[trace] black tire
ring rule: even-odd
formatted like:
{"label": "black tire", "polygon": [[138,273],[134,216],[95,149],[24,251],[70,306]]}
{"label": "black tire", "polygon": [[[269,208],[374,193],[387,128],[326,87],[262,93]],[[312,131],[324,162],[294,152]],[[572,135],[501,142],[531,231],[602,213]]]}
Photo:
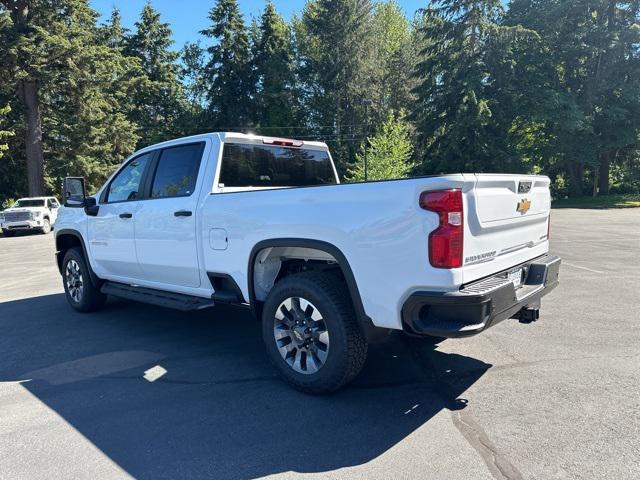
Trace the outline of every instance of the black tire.
{"label": "black tire", "polygon": [[[98,287],[93,284],[90,277],[90,273],[82,250],[78,247],[73,247],[68,250],[63,258],[62,269],[63,283],[67,300],[71,307],[79,312],[86,313],[98,310],[104,306],[107,296],[101,293]],[[77,278],[73,275],[69,275],[70,272],[79,272],[80,275],[81,289],[77,283]]]}
{"label": "black tire", "polygon": [[[262,317],[262,332],[268,356],[284,380],[297,389],[308,393],[325,394],[333,392],[350,382],[358,375],[366,360],[368,346],[365,336],[358,324],[352,302],[345,283],[330,273],[306,272],[286,277],[274,285],[265,302]],[[280,353],[274,330],[279,321],[282,325],[282,320],[276,320],[276,313],[283,302],[290,298],[301,298],[311,303],[322,317],[323,331],[329,333],[324,362],[314,373],[299,373]],[[304,352],[305,360],[312,354]],[[293,336],[287,338],[293,346]],[[292,329],[285,334],[293,333]]]}
{"label": "black tire", "polygon": [[10,230],[4,229],[2,230],[3,236],[7,237],[13,237],[15,234],[15,232]]}
{"label": "black tire", "polygon": [[43,221],[43,225],[41,229],[40,230],[42,234],[47,234],[51,232],[51,226],[50,222],[48,218],[45,218]]}

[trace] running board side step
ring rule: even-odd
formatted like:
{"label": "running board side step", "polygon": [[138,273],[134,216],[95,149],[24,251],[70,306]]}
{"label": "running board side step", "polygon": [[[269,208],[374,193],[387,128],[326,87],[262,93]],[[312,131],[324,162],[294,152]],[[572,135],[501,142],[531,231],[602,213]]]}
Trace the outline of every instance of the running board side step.
{"label": "running board side step", "polygon": [[214,303],[211,299],[153,289],[107,281],[101,286],[101,292],[108,295],[163,307],[170,308],[182,311],[189,311],[200,310],[206,308],[213,307]]}

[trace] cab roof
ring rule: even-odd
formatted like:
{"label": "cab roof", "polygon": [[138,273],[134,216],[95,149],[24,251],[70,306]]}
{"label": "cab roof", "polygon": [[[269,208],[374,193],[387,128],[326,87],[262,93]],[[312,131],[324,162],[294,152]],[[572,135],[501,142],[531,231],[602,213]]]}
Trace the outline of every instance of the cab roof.
{"label": "cab roof", "polygon": [[[268,144],[267,142],[274,140],[284,140],[299,141],[296,139],[285,139],[277,137],[262,135],[247,134],[234,132],[212,132],[202,134],[178,138],[145,147],[137,151],[136,154],[141,153],[148,150],[202,140],[209,138],[213,138],[221,142],[231,142],[253,144]],[[328,146],[323,142],[302,140],[302,145],[298,146],[284,147],[287,148],[297,148],[328,151]]]}
{"label": "cab roof", "polygon": [[28,200],[41,200],[56,199],[57,201],[57,198],[53,196],[44,196],[40,197],[25,197],[19,198],[15,201]]}

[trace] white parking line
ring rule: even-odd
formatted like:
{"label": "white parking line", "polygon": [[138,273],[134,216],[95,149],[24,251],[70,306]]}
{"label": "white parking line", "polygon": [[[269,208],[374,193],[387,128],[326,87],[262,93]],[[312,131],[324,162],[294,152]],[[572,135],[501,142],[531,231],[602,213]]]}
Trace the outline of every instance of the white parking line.
{"label": "white parking line", "polygon": [[562,265],[564,265],[580,269],[589,271],[595,273],[602,274],[606,273],[605,272],[585,267],[572,264],[565,261],[562,261]]}

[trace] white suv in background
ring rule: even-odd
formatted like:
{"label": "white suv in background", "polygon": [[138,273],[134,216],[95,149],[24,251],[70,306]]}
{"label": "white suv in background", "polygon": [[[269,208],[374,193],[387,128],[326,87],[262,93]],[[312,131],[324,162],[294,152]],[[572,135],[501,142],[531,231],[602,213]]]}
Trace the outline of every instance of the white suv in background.
{"label": "white suv in background", "polygon": [[34,197],[19,199],[14,205],[0,213],[0,224],[4,235],[8,237],[13,236],[16,231],[23,230],[37,230],[44,234],[49,233],[56,221],[60,204],[55,197]]}

